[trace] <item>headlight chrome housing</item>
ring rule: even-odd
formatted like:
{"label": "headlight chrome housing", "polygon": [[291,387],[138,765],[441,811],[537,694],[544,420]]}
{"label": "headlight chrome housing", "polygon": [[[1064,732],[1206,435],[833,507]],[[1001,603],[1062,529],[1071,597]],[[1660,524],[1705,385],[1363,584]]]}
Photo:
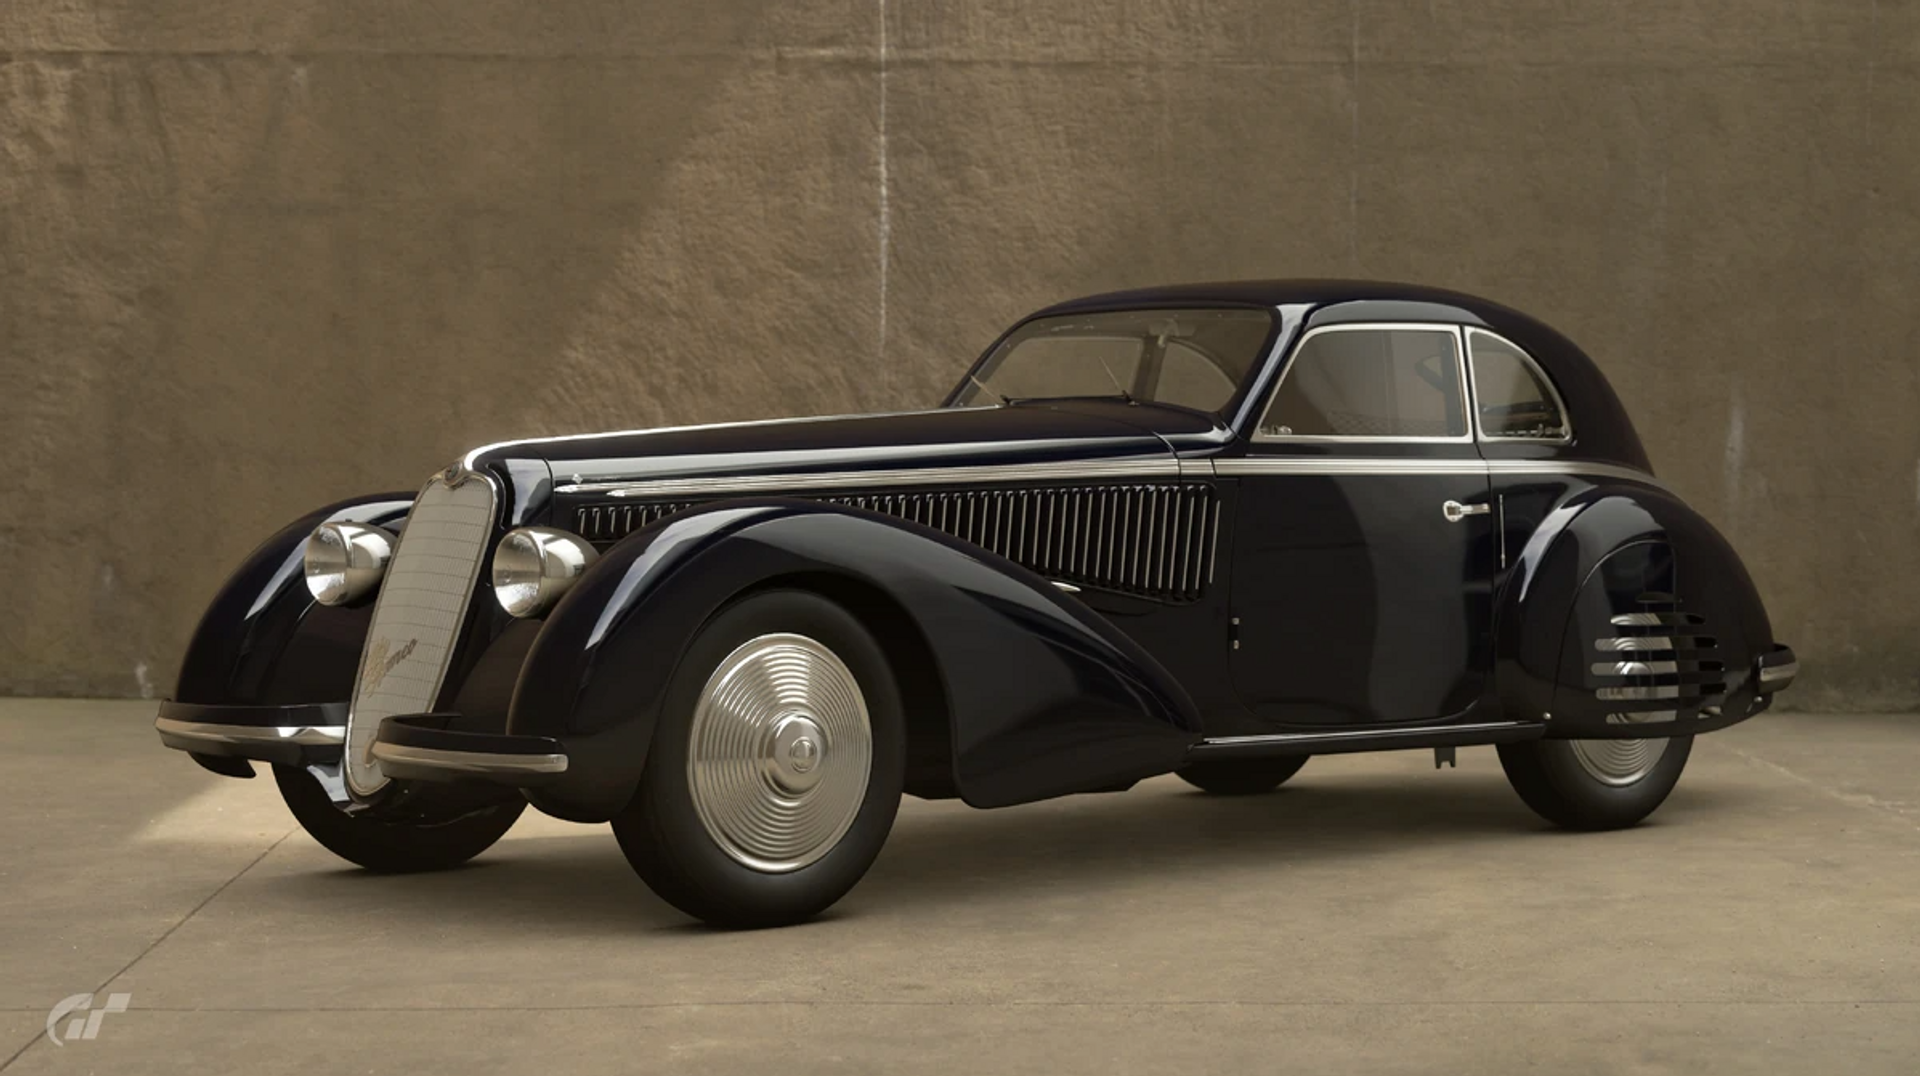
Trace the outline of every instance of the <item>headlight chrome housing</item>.
{"label": "headlight chrome housing", "polygon": [[562,530],[544,527],[526,527],[510,531],[497,546],[493,559],[492,580],[496,599],[504,610],[512,616],[522,618],[541,615],[552,608],[597,557],[597,550],[584,539]]}
{"label": "headlight chrome housing", "polygon": [[306,584],[313,598],[322,605],[335,606],[352,604],[373,592],[383,576],[391,557],[396,540],[394,534],[379,527],[357,523],[329,522],[319,526],[306,541],[303,554]]}

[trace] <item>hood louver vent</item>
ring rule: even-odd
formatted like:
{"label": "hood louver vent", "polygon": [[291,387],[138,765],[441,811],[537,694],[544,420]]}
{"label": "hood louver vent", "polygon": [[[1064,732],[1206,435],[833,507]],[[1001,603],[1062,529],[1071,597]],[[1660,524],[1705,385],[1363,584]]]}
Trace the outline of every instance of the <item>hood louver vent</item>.
{"label": "hood louver vent", "polygon": [[[813,498],[828,503],[873,511],[927,526],[989,550],[1054,580],[1166,601],[1196,601],[1212,576],[1218,506],[1208,485],[1152,484],[845,495]],[[591,541],[607,544],[692,506],[690,501],[586,506],[576,510],[576,530]]]}
{"label": "hood louver vent", "polygon": [[1680,611],[1671,594],[1642,594],[1637,601],[1642,610],[1610,617],[1611,634],[1595,639],[1590,684],[1596,697],[1615,711],[1608,719],[1623,722],[1673,720],[1698,717],[1702,709],[1717,706],[1726,694],[1723,663],[1718,658],[1718,644],[1700,615]]}

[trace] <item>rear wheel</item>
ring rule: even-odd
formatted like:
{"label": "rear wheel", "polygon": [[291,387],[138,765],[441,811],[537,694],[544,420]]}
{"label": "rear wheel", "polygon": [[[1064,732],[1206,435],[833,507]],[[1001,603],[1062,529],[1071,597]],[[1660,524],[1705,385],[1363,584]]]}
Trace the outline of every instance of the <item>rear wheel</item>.
{"label": "rear wheel", "polygon": [[508,831],[526,807],[525,799],[517,799],[483,808],[448,822],[430,825],[390,821],[347,813],[336,807],[316,778],[302,767],[275,764],[272,769],[283,799],[305,831],[331,852],[366,869],[382,873],[403,873],[446,869],[463,863],[482,853]]}
{"label": "rear wheel", "polygon": [[1692,737],[1661,739],[1540,740],[1498,745],[1499,758],[1512,786],[1528,806],[1552,823],[1569,829],[1601,830],[1631,827],[1656,810],[1674,788],[1690,754]]}
{"label": "rear wheel", "polygon": [[841,607],[812,593],[784,589],[749,596],[715,615],[693,641],[671,680],[638,793],[612,824],[631,865],[657,894],[682,911],[716,926],[743,928],[778,926],[807,919],[833,904],[860,881],[890,832],[902,792],[905,766],[904,720],[897,687],[883,651],[858,620]]}
{"label": "rear wheel", "polygon": [[1278,787],[1301,769],[1309,756],[1299,755],[1275,758],[1228,760],[1191,763],[1175,771],[1181,778],[1204,792],[1220,795],[1243,795],[1265,793]]}

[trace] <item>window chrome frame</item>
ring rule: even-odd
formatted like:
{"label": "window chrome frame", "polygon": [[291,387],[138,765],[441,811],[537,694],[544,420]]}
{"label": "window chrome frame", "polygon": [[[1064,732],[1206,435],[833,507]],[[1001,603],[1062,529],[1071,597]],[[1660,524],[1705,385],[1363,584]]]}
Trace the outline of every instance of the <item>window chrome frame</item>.
{"label": "window chrome frame", "polygon": [[[1477,406],[1467,359],[1466,341],[1461,326],[1453,323],[1408,321],[1404,322],[1354,322],[1315,327],[1303,334],[1286,355],[1281,373],[1254,417],[1250,443],[1261,444],[1315,443],[1430,444],[1473,444],[1478,434]],[[1271,410],[1293,371],[1300,352],[1317,336],[1328,332],[1403,331],[1441,333],[1451,336],[1455,347],[1456,373],[1461,389],[1462,405],[1465,409],[1466,434],[1454,436],[1373,436],[1330,434],[1276,434],[1263,432],[1264,419]]]}
{"label": "window chrome frame", "polygon": [[[1490,329],[1474,326],[1464,326],[1464,333],[1474,406],[1472,418],[1475,436],[1481,443],[1514,443],[1559,446],[1571,445],[1575,434],[1570,413],[1556,384],[1529,352],[1504,336]],[[1503,435],[1491,435],[1486,432],[1478,408],[1477,366],[1473,362],[1472,347],[1474,334],[1484,335],[1511,349],[1546,389],[1562,420],[1562,435],[1557,438]]]}

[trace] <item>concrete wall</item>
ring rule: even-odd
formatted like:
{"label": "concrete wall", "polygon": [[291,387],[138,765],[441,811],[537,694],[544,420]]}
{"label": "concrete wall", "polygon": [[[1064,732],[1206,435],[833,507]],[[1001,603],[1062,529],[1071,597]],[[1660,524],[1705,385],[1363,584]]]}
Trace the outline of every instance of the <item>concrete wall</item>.
{"label": "concrete wall", "polygon": [[558,431],[910,406],[932,401],[994,331],[1033,305],[1089,290],[1173,280],[1261,275],[1355,275],[1427,281],[1482,292],[1540,315],[1588,346],[1620,388],[1660,471],[1732,536],[1805,664],[1800,707],[1914,708],[1920,697],[1920,374],[1916,374],[1920,5],[1852,0],[1117,0],[709,0],[280,0],[14,0],[0,7],[0,691],[164,695],[188,632],[225,571],[258,539],[311,506],[360,491],[410,487],[472,443]]}

